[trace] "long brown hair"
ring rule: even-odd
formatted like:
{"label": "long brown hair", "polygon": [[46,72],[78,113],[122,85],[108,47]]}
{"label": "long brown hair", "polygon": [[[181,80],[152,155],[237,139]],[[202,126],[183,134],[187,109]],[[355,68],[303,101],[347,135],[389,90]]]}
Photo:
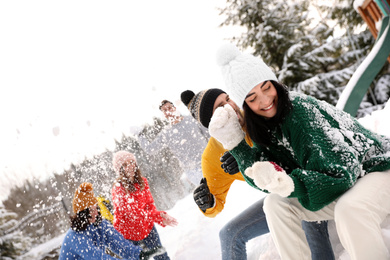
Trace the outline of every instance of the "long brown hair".
{"label": "long brown hair", "polygon": [[135,171],[134,181],[132,182],[126,177],[123,166],[120,168],[120,172],[119,176],[116,180],[116,182],[121,184],[125,189],[126,190],[131,193],[136,191],[134,184],[137,183],[140,185],[140,189],[143,190],[145,186],[145,185],[141,171],[137,164],[137,167]]}

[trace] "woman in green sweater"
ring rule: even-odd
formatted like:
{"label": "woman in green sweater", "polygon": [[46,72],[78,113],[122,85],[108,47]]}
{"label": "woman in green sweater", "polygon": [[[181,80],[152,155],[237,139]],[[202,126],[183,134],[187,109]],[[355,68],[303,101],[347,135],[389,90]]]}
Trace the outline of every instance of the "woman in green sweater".
{"label": "woman in green sweater", "polygon": [[238,123],[237,117],[229,106],[217,109],[214,114],[209,127],[210,134],[222,143],[238,161],[240,170],[249,184],[271,194],[265,199],[264,209],[271,234],[282,259],[311,259],[310,252],[301,224],[301,220],[314,221],[334,219],[340,240],[352,259],[390,259],[390,254],[382,238],[380,225],[390,211],[390,138],[373,133],[361,126],[353,117],[324,102],[302,94],[289,92],[286,87],[279,83],[275,75],[263,61],[251,55],[241,54],[234,45],[226,45],[219,50],[218,61],[221,66],[228,92],[237,103],[243,107],[247,133],[254,142],[253,148],[249,147],[243,139],[245,135]]}

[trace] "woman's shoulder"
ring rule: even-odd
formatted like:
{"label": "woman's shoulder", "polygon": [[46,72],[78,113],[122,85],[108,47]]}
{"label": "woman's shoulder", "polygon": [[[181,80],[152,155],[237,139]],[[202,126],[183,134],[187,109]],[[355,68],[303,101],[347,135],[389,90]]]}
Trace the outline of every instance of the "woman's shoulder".
{"label": "woman's shoulder", "polygon": [[303,105],[304,103],[315,104],[319,102],[320,101],[311,96],[307,95],[303,93],[301,93],[294,91],[290,91],[289,93],[290,99],[293,105]]}
{"label": "woman's shoulder", "polygon": [[93,230],[91,230],[91,226],[93,226],[93,224],[89,224],[85,230],[77,230],[77,231],[71,228],[67,231],[66,236],[69,240],[69,238],[72,239],[81,238],[89,235]]}
{"label": "woman's shoulder", "polygon": [[294,91],[290,91],[289,94],[290,99],[292,106],[292,113],[290,113],[290,117],[294,117],[308,109],[311,105],[312,102],[307,94],[299,93]]}
{"label": "woman's shoulder", "polygon": [[289,94],[291,102],[296,106],[301,106],[305,107],[316,106],[320,108],[327,109],[331,108],[332,109],[337,109],[333,105],[323,100],[320,100],[312,96],[297,92],[293,91],[290,91]]}
{"label": "woman's shoulder", "polygon": [[122,185],[117,181],[116,181],[113,183],[112,190],[116,190],[122,188]]}
{"label": "woman's shoulder", "polygon": [[65,239],[72,239],[77,233],[77,231],[76,231],[71,228],[69,228],[66,233],[65,235]]}
{"label": "woman's shoulder", "polygon": [[324,111],[327,113],[333,113],[333,111],[337,110],[334,106],[330,104],[325,101],[316,99],[316,98],[305,94],[291,91],[290,94],[290,98],[293,108],[296,112],[292,114],[301,114],[299,113],[312,114],[316,112],[314,111]]}
{"label": "woman's shoulder", "polygon": [[[149,185],[148,180],[145,176],[142,176],[142,177],[144,184],[144,188],[149,189]],[[139,184],[138,183],[136,187],[138,191],[139,190],[141,189]]]}
{"label": "woman's shoulder", "polygon": [[349,114],[337,108],[333,105],[323,100],[316,99],[316,98],[308,95],[291,91],[290,98],[293,105],[293,109],[303,112],[307,114],[315,114],[317,118],[320,114],[325,115],[332,118],[340,118],[340,120],[354,120]]}
{"label": "woman's shoulder", "polygon": [[301,131],[299,125],[303,126],[308,124],[311,125],[310,121],[311,122],[316,121],[316,118],[320,117],[324,110],[323,106],[320,101],[315,98],[302,93],[295,92],[291,91],[290,94],[290,98],[292,105],[292,110],[286,118],[285,125],[290,128],[293,124],[294,126],[291,130]]}
{"label": "woman's shoulder", "polygon": [[125,190],[123,186],[118,182],[115,182],[112,187],[111,192],[113,195],[116,194],[125,192]]}

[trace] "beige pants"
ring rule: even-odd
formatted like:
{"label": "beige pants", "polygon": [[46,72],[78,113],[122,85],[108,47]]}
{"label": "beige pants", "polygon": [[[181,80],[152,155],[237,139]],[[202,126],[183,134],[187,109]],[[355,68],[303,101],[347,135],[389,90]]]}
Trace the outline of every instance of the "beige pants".
{"label": "beige pants", "polygon": [[275,194],[271,194],[266,197],[263,208],[266,215],[268,225],[273,239],[280,255],[283,260],[298,260],[311,259],[311,253],[303,229],[302,231],[301,220],[312,221],[329,220],[334,219],[339,237],[342,244],[350,256],[352,260],[381,260],[390,259],[390,255],[382,236],[380,225],[390,212],[390,170],[385,172],[374,172],[370,173],[358,180],[354,187],[347,191],[337,200],[318,211],[310,211],[306,209],[300,204],[296,198],[285,198]]}

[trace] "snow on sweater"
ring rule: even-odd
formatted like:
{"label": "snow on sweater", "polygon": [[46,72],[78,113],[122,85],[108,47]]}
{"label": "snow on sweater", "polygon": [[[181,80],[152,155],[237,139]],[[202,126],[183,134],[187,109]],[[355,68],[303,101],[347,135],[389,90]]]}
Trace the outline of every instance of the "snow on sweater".
{"label": "snow on sweater", "polygon": [[152,229],[155,222],[165,227],[162,221],[161,213],[165,211],[158,211],[155,206],[153,198],[151,194],[147,179],[143,177],[145,184],[144,190],[140,190],[139,184],[135,184],[136,192],[128,193],[122,185],[118,183],[114,184],[112,191],[112,199],[114,207],[114,227],[127,239],[138,241],[147,237]]}
{"label": "snow on sweater", "polygon": [[[251,149],[244,140],[230,152],[237,160],[242,173],[256,161],[273,161],[280,165],[289,175],[293,179],[295,188],[289,197],[296,197],[305,208],[315,211],[320,209],[332,202],[355,184],[357,179],[367,173],[375,171],[384,171],[390,169],[390,138],[372,132],[364,128],[357,120],[346,113],[325,102],[303,94],[290,92],[293,108],[287,116],[279,129],[272,132],[272,144],[266,148],[255,144]],[[247,182],[252,186],[258,188],[250,177],[243,174]]]}
{"label": "snow on sweater", "polygon": [[59,260],[77,260],[86,259],[84,260],[97,259],[107,260],[114,259],[119,259],[105,254],[105,249],[108,248],[123,259],[139,259],[139,255],[141,251],[140,247],[134,245],[123,237],[107,220],[104,220],[97,226],[90,224],[85,231],[76,231],[69,229],[66,234],[62,244],[60,253]]}

